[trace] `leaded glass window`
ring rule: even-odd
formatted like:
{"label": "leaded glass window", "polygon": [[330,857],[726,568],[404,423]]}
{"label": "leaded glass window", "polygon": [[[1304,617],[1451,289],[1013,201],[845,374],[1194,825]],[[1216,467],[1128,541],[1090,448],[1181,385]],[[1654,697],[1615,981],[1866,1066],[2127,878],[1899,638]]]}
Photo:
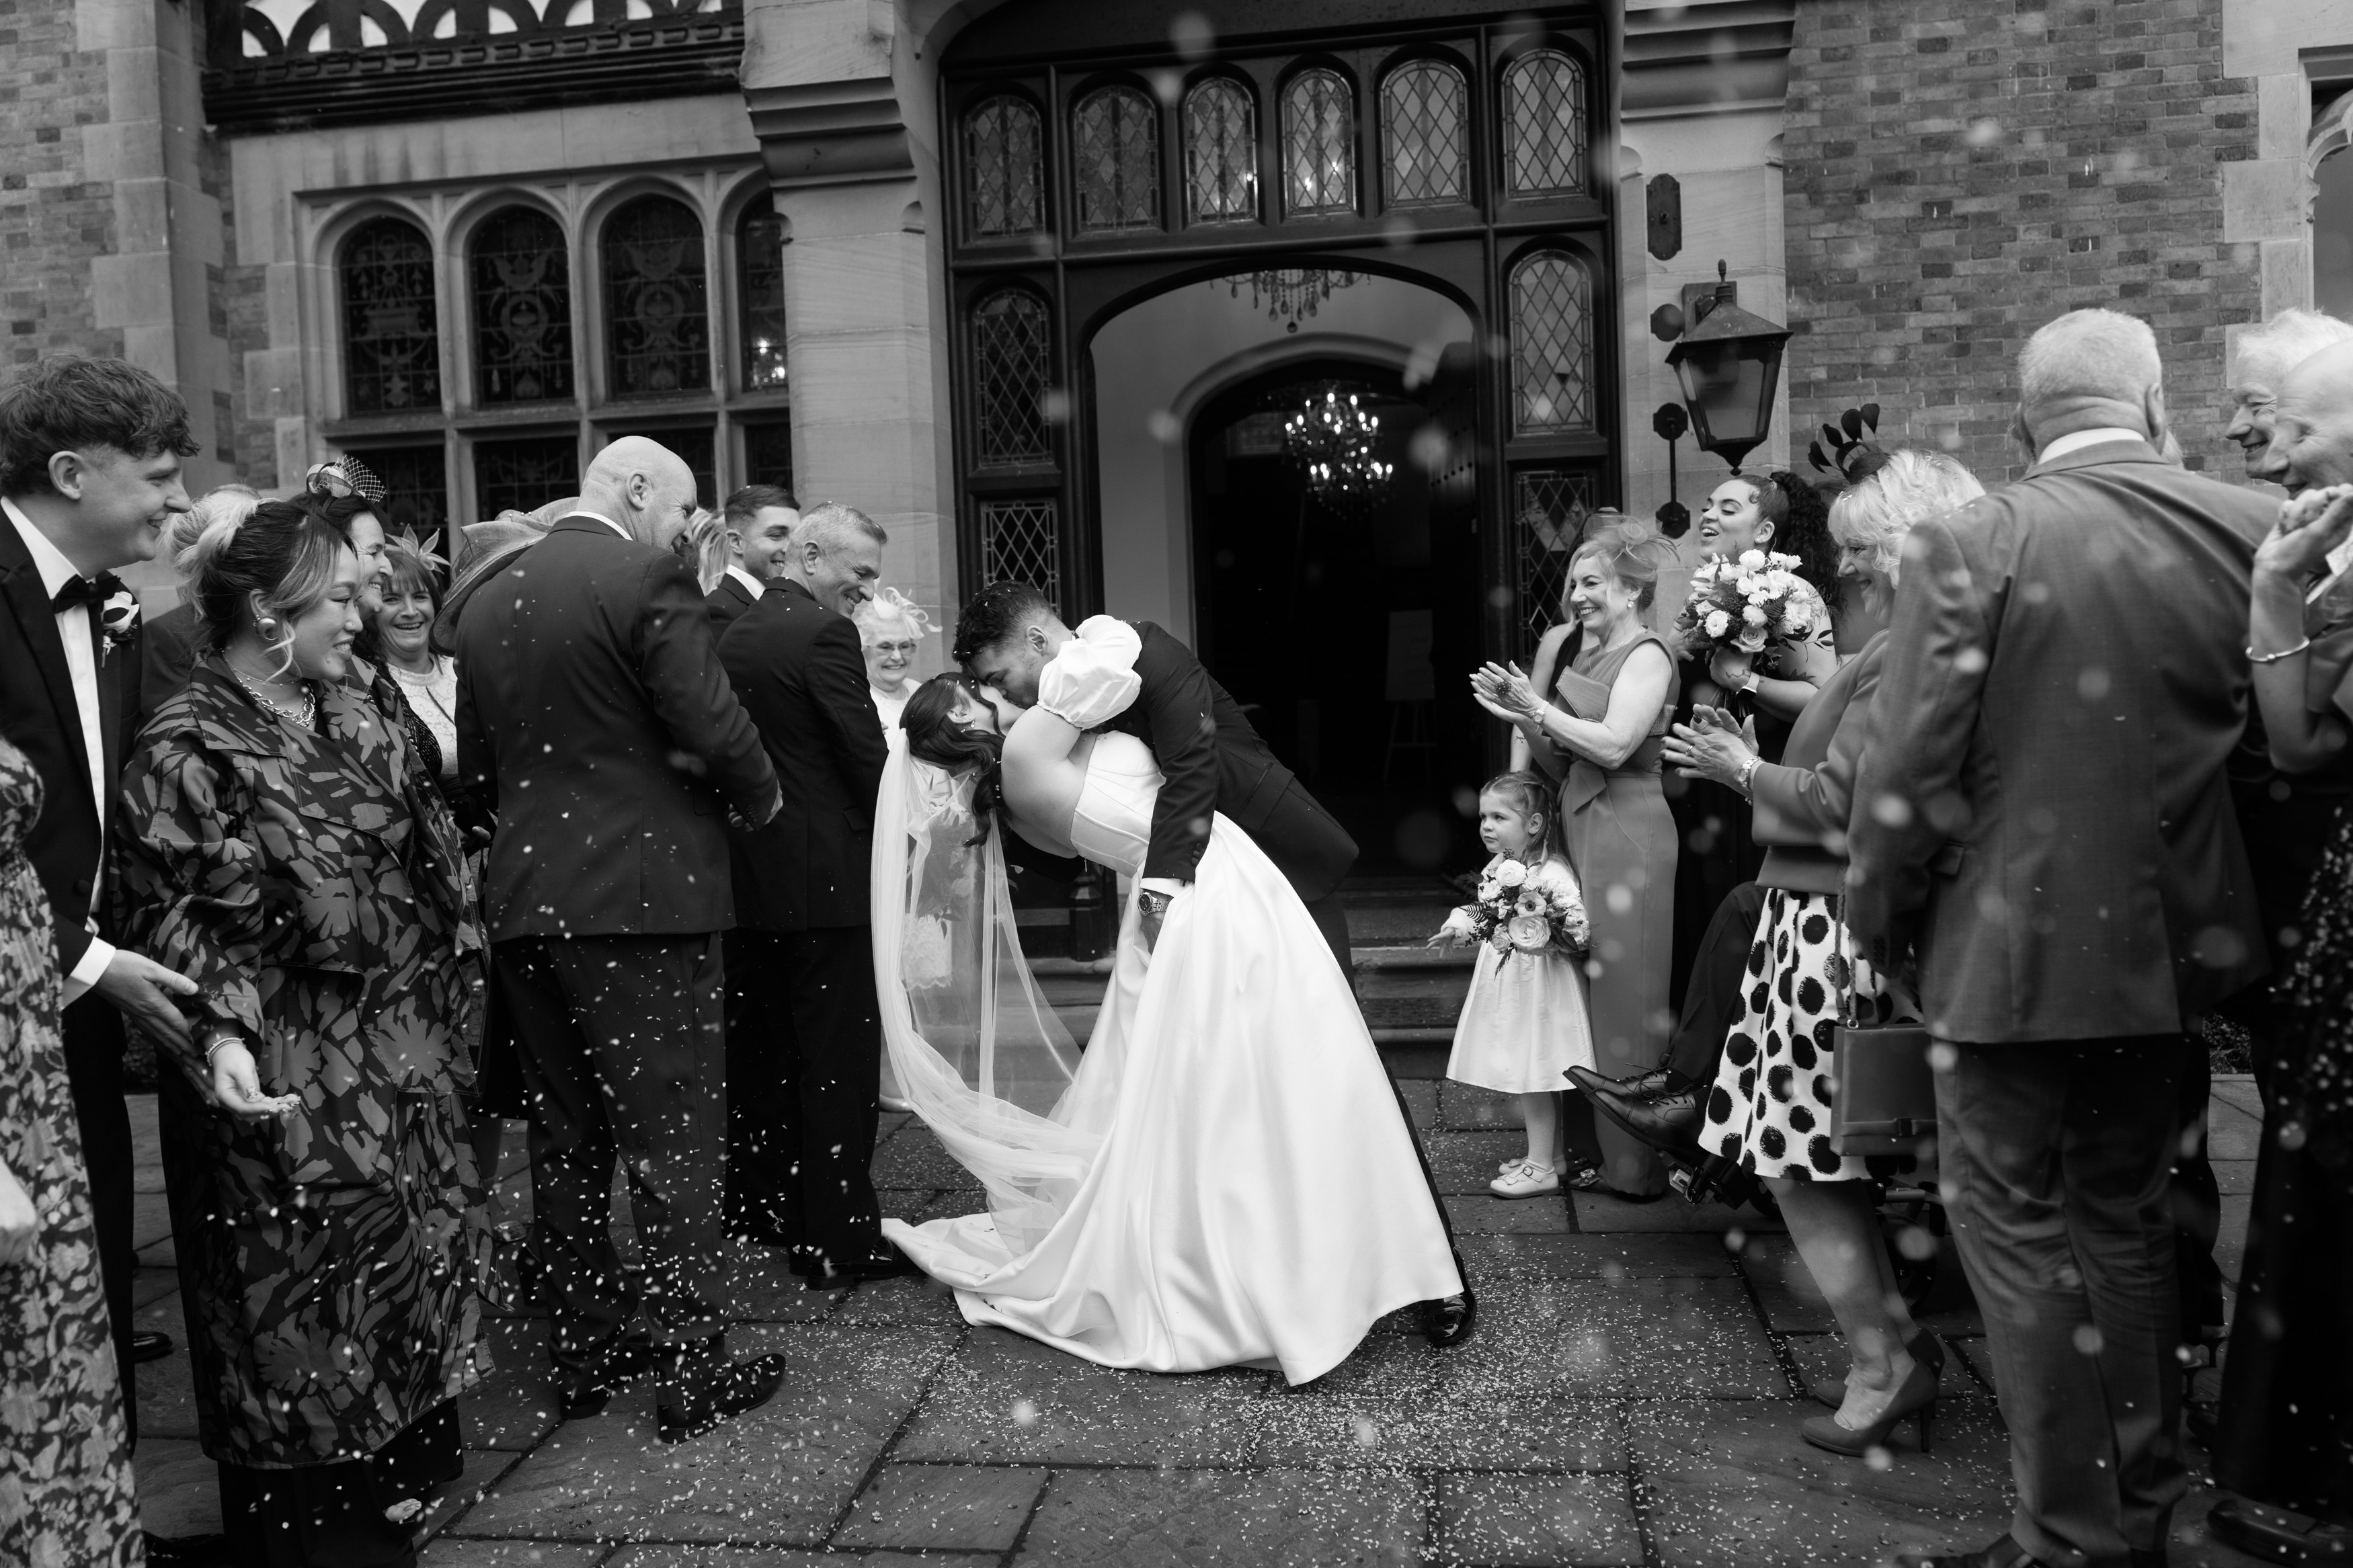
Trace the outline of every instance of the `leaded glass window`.
{"label": "leaded glass window", "polygon": [[779,421],[746,425],[744,431],[746,461],[744,483],[772,484],[791,489],[794,474],[790,424]]}
{"label": "leaded glass window", "polygon": [[1050,603],[1061,604],[1056,504],[1050,499],[981,502],[979,509],[983,584],[1006,581],[1027,583],[1042,590]]}
{"label": "leaded glass window", "polygon": [[1050,375],[1050,331],[1047,306],[1036,297],[1019,289],[1005,289],[983,300],[972,310],[971,326],[975,384],[976,437],[979,462],[982,467],[1002,467],[1049,460],[1050,454],[1050,432],[1044,404]]}
{"label": "leaded glass window", "polygon": [[386,495],[380,521],[389,532],[405,532],[420,542],[436,545],[448,518],[447,473],[443,446],[437,440],[433,445],[386,448],[365,447],[351,451],[350,456],[376,475],[383,481]]}
{"label": "leaded glass window", "polygon": [[1255,110],[1249,89],[1230,79],[1214,77],[1197,85],[1185,99],[1183,119],[1187,224],[1201,225],[1254,221],[1258,216]]}
{"label": "leaded glass window", "polygon": [[343,287],[347,411],[351,415],[438,411],[441,403],[432,249],[423,231],[403,219],[386,216],[363,223],[343,244],[338,267]]}
{"label": "leaded glass window", "polygon": [[765,195],[749,205],[738,223],[742,376],[746,391],[783,390],[787,384],[783,251],[785,227],[769,197]]}
{"label": "leaded glass window", "polygon": [[611,396],[620,399],[708,392],[709,346],[706,274],[701,223],[681,202],[651,195],[623,206],[606,224],[602,243]]}
{"label": "leaded glass window", "polygon": [[1293,216],[1352,215],[1356,210],[1355,123],[1352,89],[1335,71],[1318,68],[1299,73],[1284,89],[1282,111],[1286,208]]}
{"label": "leaded glass window", "polygon": [[1521,260],[1511,273],[1512,355],[1515,430],[1524,434],[1592,428],[1594,422],[1591,281],[1584,264],[1564,250],[1539,250]]}
{"label": "leaded glass window", "polygon": [[1074,116],[1073,144],[1079,228],[1090,232],[1113,232],[1156,227],[1160,220],[1157,110],[1150,99],[1132,87],[1102,88],[1079,101]]}
{"label": "leaded glass window", "polygon": [[1592,509],[1593,479],[1587,471],[1547,469],[1521,469],[1514,477],[1512,535],[1516,567],[1517,618],[1523,652],[1532,652],[1541,635],[1561,621],[1572,558]]}
{"label": "leaded glass window", "polygon": [[1044,224],[1044,163],[1040,119],[1036,108],[1018,97],[1002,95],[986,100],[966,112],[964,123],[966,219],[976,237],[1003,237],[1036,233]]}
{"label": "leaded glass window", "polygon": [[483,405],[569,398],[575,393],[568,269],[563,231],[554,219],[534,208],[516,206],[494,214],[476,229],[470,247],[478,397]]}
{"label": "leaded glass window", "polygon": [[472,446],[478,517],[491,521],[506,510],[530,511],[579,492],[578,438],[571,433],[559,436],[476,441]]}
{"label": "leaded glass window", "polygon": [[1536,49],[1514,58],[1503,74],[1501,112],[1504,136],[1504,161],[1507,189],[1515,196],[1583,193],[1587,184],[1587,136],[1584,74],[1578,63],[1557,49]]}
{"label": "leaded glass window", "polygon": [[1465,201],[1470,187],[1467,87],[1462,74],[1451,66],[1438,60],[1415,60],[1398,67],[1383,82],[1382,103],[1386,200],[1389,206],[1413,206]]}

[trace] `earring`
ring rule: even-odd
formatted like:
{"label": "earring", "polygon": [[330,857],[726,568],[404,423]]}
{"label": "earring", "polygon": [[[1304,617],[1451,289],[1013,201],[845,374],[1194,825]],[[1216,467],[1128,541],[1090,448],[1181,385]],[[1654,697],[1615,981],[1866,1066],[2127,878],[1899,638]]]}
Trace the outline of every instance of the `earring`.
{"label": "earring", "polygon": [[266,639],[274,639],[277,636],[278,623],[274,617],[264,617],[257,622],[256,631]]}

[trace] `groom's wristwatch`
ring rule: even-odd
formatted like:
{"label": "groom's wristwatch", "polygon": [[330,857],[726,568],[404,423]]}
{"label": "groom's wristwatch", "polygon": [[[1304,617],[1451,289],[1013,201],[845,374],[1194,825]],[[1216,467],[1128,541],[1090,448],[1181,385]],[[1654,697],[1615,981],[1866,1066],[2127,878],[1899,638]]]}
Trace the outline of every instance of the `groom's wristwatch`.
{"label": "groom's wristwatch", "polygon": [[1151,918],[1157,920],[1165,917],[1173,900],[1173,895],[1163,891],[1146,889],[1139,894],[1139,905],[1143,913]]}

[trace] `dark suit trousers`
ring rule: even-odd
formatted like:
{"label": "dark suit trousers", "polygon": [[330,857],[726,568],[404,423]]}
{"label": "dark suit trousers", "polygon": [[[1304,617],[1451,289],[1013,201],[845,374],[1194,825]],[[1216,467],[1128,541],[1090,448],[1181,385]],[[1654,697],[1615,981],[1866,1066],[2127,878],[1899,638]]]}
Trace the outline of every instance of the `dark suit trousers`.
{"label": "dark suit trousers", "polygon": [[87,994],[62,1012],[62,1044],[80,1135],[93,1212],[95,1237],[124,1400],[126,1429],[134,1447],[137,1436],[135,1370],[129,1352],[136,1258],[133,1247],[133,1143],[124,1097],[124,1033],[121,1016],[109,1002]]}
{"label": "dark suit trousers", "polygon": [[2177,1443],[2180,1378],[2175,1357],[2179,1314],[2168,1174],[2177,1156],[2181,1037],[2173,1035],[2092,1041],[1958,1046],[1955,1065],[1937,1073],[1940,1174],[1960,1256],[1984,1316],[2019,1498],[2010,1535],[2047,1568],[2127,1568],[2134,1553],[2164,1554],[2171,1511],[2189,1484]]}
{"label": "dark suit trousers", "polygon": [[881,1037],[870,926],[860,925],[779,933],[738,930],[727,932],[729,1100],[727,1208],[728,1227],[789,1246],[796,1265],[823,1270],[887,1258],[871,1169],[876,1136]]}
{"label": "dark suit trousers", "polygon": [[1766,900],[1765,890],[1752,880],[1736,884],[1716,905],[1694,953],[1664,1067],[1704,1087],[1713,1084],[1719,1068],[1726,1037],[1742,1015],[1745,1000],[1746,967]]}
{"label": "dark suit trousers", "polygon": [[682,1345],[722,1331],[725,1321],[714,1304],[723,1242],[719,1221],[725,1124],[720,937],[516,938],[493,944],[494,982],[513,1032],[518,1067],[530,1100],[534,1211],[533,1242],[554,1319],[553,1354],[558,1368],[592,1371],[624,1333],[636,1307],[612,1240],[611,1191],[617,1157],[625,1164],[644,1271],[644,1305],[657,1343]]}

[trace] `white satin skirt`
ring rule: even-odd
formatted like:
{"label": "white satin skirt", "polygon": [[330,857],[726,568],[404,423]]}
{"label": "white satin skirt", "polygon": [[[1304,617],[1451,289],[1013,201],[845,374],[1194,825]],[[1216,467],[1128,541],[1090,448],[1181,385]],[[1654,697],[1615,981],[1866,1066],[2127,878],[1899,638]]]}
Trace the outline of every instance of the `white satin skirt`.
{"label": "white satin skirt", "polygon": [[1100,1152],[1038,1244],[1016,1256],[985,1213],[913,1226],[886,1219],[883,1232],[927,1273],[953,1286],[967,1321],[1002,1326],[1103,1365],[1176,1373],[1234,1365],[1277,1366],[1293,1384],[1314,1379],[1342,1362],[1385,1313],[1463,1289],[1440,1216],[1397,1100],[1345,976],[1294,889],[1242,829],[1218,815],[1193,886],[1174,902],[1153,953],[1144,952],[1131,889],[1105,1007],[1055,1121],[1105,1131]]}

